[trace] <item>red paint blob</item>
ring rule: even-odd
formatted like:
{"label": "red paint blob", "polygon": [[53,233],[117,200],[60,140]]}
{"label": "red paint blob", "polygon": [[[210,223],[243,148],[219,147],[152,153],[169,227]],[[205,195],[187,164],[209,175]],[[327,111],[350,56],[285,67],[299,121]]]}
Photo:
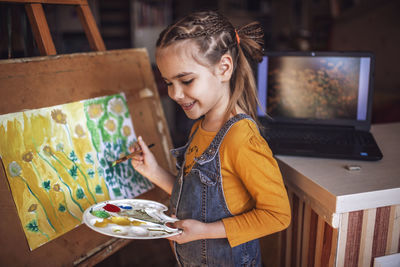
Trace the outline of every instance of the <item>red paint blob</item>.
{"label": "red paint blob", "polygon": [[120,212],[121,210],[118,206],[111,204],[107,204],[102,208],[105,210],[111,212]]}

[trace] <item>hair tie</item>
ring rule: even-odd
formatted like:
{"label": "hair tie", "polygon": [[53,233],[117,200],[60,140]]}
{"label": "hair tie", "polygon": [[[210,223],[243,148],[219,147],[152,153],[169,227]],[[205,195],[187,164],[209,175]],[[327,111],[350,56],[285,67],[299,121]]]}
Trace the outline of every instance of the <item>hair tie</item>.
{"label": "hair tie", "polygon": [[236,39],[239,46],[240,43],[240,38],[238,33],[236,29],[235,30]]}

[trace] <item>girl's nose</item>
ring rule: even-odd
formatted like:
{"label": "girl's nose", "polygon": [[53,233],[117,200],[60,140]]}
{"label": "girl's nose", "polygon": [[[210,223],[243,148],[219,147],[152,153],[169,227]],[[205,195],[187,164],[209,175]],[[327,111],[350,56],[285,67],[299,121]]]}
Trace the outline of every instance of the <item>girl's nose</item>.
{"label": "girl's nose", "polygon": [[176,101],[177,101],[184,98],[184,94],[182,89],[178,86],[170,86],[168,90],[168,95],[169,93],[170,98]]}

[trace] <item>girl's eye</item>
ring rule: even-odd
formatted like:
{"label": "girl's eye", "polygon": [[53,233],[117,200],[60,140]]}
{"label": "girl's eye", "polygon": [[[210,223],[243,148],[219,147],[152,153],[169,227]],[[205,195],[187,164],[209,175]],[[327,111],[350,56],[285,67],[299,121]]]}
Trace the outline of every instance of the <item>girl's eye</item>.
{"label": "girl's eye", "polygon": [[168,87],[172,85],[172,83],[171,82],[167,82],[165,81],[166,86]]}
{"label": "girl's eye", "polygon": [[181,82],[185,85],[189,85],[194,79],[189,79],[191,80],[183,81]]}

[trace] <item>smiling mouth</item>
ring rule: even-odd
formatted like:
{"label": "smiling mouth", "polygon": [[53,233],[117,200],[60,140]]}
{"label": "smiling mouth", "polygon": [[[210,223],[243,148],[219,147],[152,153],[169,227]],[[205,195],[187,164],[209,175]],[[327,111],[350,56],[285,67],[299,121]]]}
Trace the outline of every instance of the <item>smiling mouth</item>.
{"label": "smiling mouth", "polygon": [[195,101],[188,103],[184,103],[180,104],[183,109],[185,110],[189,110],[193,107],[196,102],[197,101]]}

